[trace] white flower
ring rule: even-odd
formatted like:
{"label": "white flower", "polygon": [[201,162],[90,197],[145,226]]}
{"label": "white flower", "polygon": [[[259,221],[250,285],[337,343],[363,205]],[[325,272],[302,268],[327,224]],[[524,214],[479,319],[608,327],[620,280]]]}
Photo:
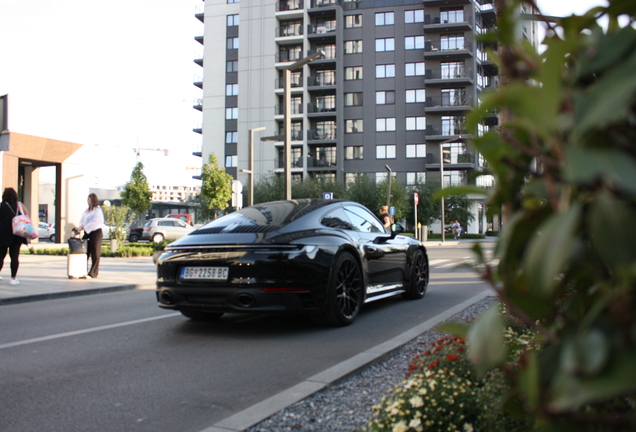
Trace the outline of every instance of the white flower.
{"label": "white flower", "polygon": [[393,427],[392,431],[395,432],[405,432],[407,431],[409,427],[406,425],[405,421],[401,420],[400,422],[396,423]]}
{"label": "white flower", "polygon": [[474,430],[472,424],[466,423],[463,426],[463,430],[466,432],[474,432]]}
{"label": "white flower", "polygon": [[418,408],[422,406],[423,406],[423,402],[422,398],[418,396],[413,396],[409,401],[409,402],[413,408]]}
{"label": "white flower", "polygon": [[421,421],[419,418],[415,418],[414,420],[413,418],[409,424],[409,427],[414,428],[414,429],[421,425]]}

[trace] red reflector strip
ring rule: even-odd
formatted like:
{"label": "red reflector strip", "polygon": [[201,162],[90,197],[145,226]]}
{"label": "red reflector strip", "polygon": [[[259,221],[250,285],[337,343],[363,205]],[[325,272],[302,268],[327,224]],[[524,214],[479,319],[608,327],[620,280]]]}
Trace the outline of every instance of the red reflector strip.
{"label": "red reflector strip", "polygon": [[310,292],[310,289],[304,288],[263,288],[264,293],[265,292]]}

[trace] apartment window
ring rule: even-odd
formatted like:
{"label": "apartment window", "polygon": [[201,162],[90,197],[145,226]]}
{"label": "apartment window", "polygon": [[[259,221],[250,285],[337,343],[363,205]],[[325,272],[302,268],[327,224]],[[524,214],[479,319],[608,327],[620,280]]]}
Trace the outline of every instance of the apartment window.
{"label": "apartment window", "polygon": [[409,158],[425,158],[426,156],[426,144],[407,144],[406,147],[406,157]]}
{"label": "apartment window", "polygon": [[424,22],[424,10],[419,9],[421,10],[406,10],[404,13],[405,20],[405,24],[412,23],[417,23]]}
{"label": "apartment window", "polygon": [[376,39],[375,44],[376,42],[376,47],[375,52],[395,51],[395,42],[394,38],[383,38],[379,39]]}
{"label": "apartment window", "polygon": [[458,186],[467,185],[468,175],[467,171],[454,170],[444,170],[444,187],[453,186]]}
{"label": "apartment window", "polygon": [[237,143],[238,141],[238,132],[236,131],[227,131],[226,134],[226,141],[225,139],[226,144],[230,144]]}
{"label": "apartment window", "polygon": [[396,119],[394,118],[376,118],[376,132],[396,131]]}
{"label": "apartment window", "polygon": [[[321,34],[322,34],[334,31],[337,29],[337,23],[335,19],[326,19],[322,18],[324,19],[317,19],[316,22],[316,33]],[[301,20],[301,24],[302,26],[302,22]]]}
{"label": "apartment window", "polygon": [[464,49],[464,35],[460,33],[458,34],[441,35],[440,40],[440,48],[442,51],[449,50],[453,50]]}
{"label": "apartment window", "polygon": [[227,26],[229,27],[234,26],[238,26],[239,24],[239,15],[237,14],[227,15]]}
{"label": "apartment window", "polygon": [[376,105],[391,104],[395,104],[395,91],[377,91],[376,94]]}
{"label": "apartment window", "polygon": [[379,145],[377,146],[376,147],[376,159],[395,159],[396,157],[396,146],[394,145]]}
{"label": "apartment window", "polygon": [[345,70],[345,80],[361,80],[363,75],[363,70],[362,66],[358,66],[354,67],[346,67]]}
{"label": "apartment window", "polygon": [[316,122],[316,139],[327,140],[325,139],[332,140],[336,139],[336,125],[335,121],[320,121]]}
{"label": "apartment window", "polygon": [[335,59],[336,55],[336,48],[335,44],[316,44],[316,51],[318,51],[322,50],[326,53],[324,59]]}
{"label": "apartment window", "polygon": [[362,53],[362,40],[355,40],[353,41],[345,41],[344,48],[344,54]]}
{"label": "apartment window", "polygon": [[455,9],[440,10],[440,21],[443,23],[459,23],[464,22],[464,12],[463,8],[453,8]]}
{"label": "apartment window", "polygon": [[386,12],[382,13],[376,13],[375,16],[375,25],[378,26],[393,25],[394,23],[394,12]]}
{"label": "apartment window", "polygon": [[348,160],[363,159],[363,146],[345,146],[345,159]]}
{"label": "apartment window", "polygon": [[239,38],[237,37],[233,37],[231,38],[227,38],[227,49],[238,49],[239,47]]}
{"label": "apartment window", "polygon": [[466,88],[454,88],[452,89],[442,89],[441,92],[441,106],[465,106],[467,102],[466,97]]}
{"label": "apartment window", "polygon": [[317,85],[325,86],[334,85],[336,84],[336,72],[333,70],[316,70],[316,79]]}
{"label": "apartment window", "polygon": [[406,180],[407,186],[414,186],[417,184],[425,184],[426,182],[426,172],[407,172],[406,175]]}
{"label": "apartment window", "polygon": [[237,96],[238,94],[238,84],[227,84],[226,87],[226,96]]}
{"label": "apartment window", "polygon": [[238,107],[233,107],[229,108],[226,108],[226,119],[229,120],[238,119]]}
{"label": "apartment window", "polygon": [[280,31],[280,36],[294,36],[302,34],[302,20],[296,20],[292,21],[287,21],[281,22]]}
{"label": "apartment window", "polygon": [[407,117],[406,120],[406,129],[407,131],[418,130],[426,130],[426,117]]}
{"label": "apartment window", "polygon": [[227,0],[227,4],[231,4],[238,3],[241,1],[239,0]]}
{"label": "apartment window", "polygon": [[424,36],[407,36],[409,37],[405,37],[405,50],[424,49]]}
{"label": "apartment window", "polygon": [[347,106],[362,106],[363,104],[363,93],[361,92],[354,92],[352,93],[345,93],[344,96],[344,105]]}
{"label": "apartment window", "polygon": [[363,132],[363,120],[361,119],[347,119],[345,125],[345,133],[356,133]]}
{"label": "apartment window", "polygon": [[237,167],[237,156],[235,155],[227,155],[226,158],[225,167],[228,168],[233,167]]}
{"label": "apartment window", "polygon": [[362,15],[357,14],[359,15],[349,15],[345,16],[345,28],[351,28],[362,27]]}
{"label": "apartment window", "polygon": [[426,101],[425,90],[426,89],[413,89],[411,90],[406,90],[406,97],[405,99],[406,103],[422,103]]}
{"label": "apartment window", "polygon": [[226,72],[230,73],[231,72],[238,72],[238,60],[235,60],[231,61],[227,61],[226,64]]}
{"label": "apartment window", "polygon": [[321,96],[316,96],[316,106],[317,112],[330,112],[335,111],[336,105],[336,95],[325,95]]}
{"label": "apartment window", "polygon": [[442,62],[440,72],[441,70],[441,79],[447,79],[460,78],[465,76],[465,67],[464,62]]}
{"label": "apartment window", "polygon": [[336,147],[317,147],[315,150],[315,154],[314,167],[327,167],[336,166]]}
{"label": "apartment window", "polygon": [[425,74],[425,63],[423,62],[419,62],[415,63],[406,63],[405,66],[405,76],[424,76]]}
{"label": "apartment window", "polygon": [[376,78],[386,78],[395,77],[395,65],[393,64],[387,64],[385,65],[376,65]]}
{"label": "apartment window", "polygon": [[442,128],[442,135],[458,135],[462,134],[464,121],[466,119],[462,116],[442,116],[441,120]]}

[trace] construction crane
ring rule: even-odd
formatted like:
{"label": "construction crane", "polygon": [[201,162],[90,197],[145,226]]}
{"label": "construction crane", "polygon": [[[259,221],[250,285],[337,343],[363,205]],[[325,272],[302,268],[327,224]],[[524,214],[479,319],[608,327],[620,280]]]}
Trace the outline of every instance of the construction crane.
{"label": "construction crane", "polygon": [[155,148],[157,149],[147,148],[135,148],[132,150],[136,152],[136,162],[140,162],[141,156],[141,151],[157,151],[164,152],[164,156],[168,156],[170,150],[166,149],[161,149]]}

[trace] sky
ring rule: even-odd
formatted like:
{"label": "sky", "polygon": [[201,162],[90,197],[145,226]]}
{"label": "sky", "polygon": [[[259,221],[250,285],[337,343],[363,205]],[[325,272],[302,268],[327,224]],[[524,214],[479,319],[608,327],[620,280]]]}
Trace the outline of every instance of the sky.
{"label": "sky", "polygon": [[[127,182],[137,161],[144,162],[144,171],[151,184],[196,185],[200,183],[191,179],[203,161],[191,153],[200,148],[201,136],[191,131],[200,122],[201,113],[192,108],[194,99],[202,97],[201,90],[193,85],[195,75],[202,76],[202,69],[192,61],[203,51],[193,37],[203,34],[203,25],[194,17],[195,7],[203,8],[202,0],[110,0],[106,2],[79,0],[0,0],[0,95],[9,94],[9,131],[84,144],[91,159],[87,168],[91,187],[113,188]],[[559,16],[581,13],[596,5],[608,3],[602,0],[538,0],[538,4],[543,14]],[[50,173],[43,172],[41,178],[46,180]],[[158,149],[169,151],[139,150],[135,149]]]}

